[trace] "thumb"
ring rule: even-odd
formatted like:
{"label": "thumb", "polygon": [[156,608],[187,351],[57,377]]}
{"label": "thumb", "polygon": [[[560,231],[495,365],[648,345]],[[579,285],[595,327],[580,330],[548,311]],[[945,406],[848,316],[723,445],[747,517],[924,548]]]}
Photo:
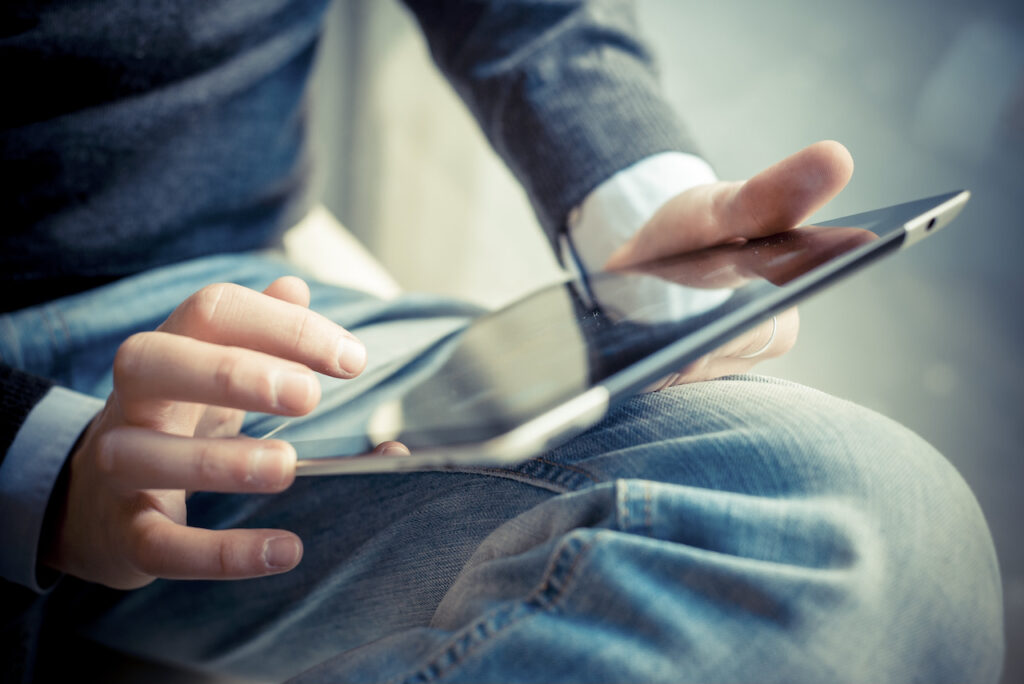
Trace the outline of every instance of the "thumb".
{"label": "thumb", "polygon": [[310,292],[309,287],[306,282],[299,278],[294,276],[284,276],[277,279],[262,292],[267,295],[300,306],[308,308],[310,304]]}
{"label": "thumb", "polygon": [[694,251],[738,238],[755,238],[773,234],[794,227],[836,195],[848,182],[853,172],[853,160],[845,147],[835,141],[823,141],[814,144],[765,169],[747,181],[721,182],[695,187],[672,198],[661,207],[642,229],[612,255],[607,264],[607,268],[620,268]]}
{"label": "thumb", "polygon": [[853,160],[847,149],[836,141],[822,141],[805,148],[762,171],[747,181],[733,187],[731,198],[719,205],[721,210],[718,220],[722,225],[736,227],[738,235],[750,238],[762,237],[795,227],[834,197],[847,185],[853,173]]}

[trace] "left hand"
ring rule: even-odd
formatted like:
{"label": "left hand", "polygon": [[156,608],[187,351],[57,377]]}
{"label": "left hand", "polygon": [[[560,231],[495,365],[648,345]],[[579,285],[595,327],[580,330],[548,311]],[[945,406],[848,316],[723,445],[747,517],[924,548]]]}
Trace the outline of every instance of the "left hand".
{"label": "left hand", "polygon": [[[745,181],[713,183],[692,188],[667,201],[638,232],[611,255],[604,268],[612,270],[623,270],[660,259],[726,243],[764,237],[794,228],[840,192],[852,175],[853,159],[845,147],[835,141],[821,141],[784,159]],[[773,323],[767,321],[698,360],[659,386],[704,380],[747,371],[760,361],[781,356],[795,344],[800,320],[794,308],[778,315],[778,326],[772,339]],[[740,358],[762,349],[754,358]]]}

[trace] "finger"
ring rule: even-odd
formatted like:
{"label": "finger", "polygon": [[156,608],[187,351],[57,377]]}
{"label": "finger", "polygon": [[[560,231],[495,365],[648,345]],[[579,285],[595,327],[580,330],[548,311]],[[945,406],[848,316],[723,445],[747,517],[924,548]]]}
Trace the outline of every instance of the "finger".
{"label": "finger", "polygon": [[300,278],[293,276],[284,276],[276,280],[264,290],[264,294],[305,308],[309,308],[310,298],[310,291],[308,286],[305,281]]}
{"label": "finger", "polygon": [[733,357],[711,357],[705,363],[697,365],[686,373],[682,374],[676,384],[700,382],[718,379],[727,376],[749,373],[756,364],[757,360],[746,360]]}
{"label": "finger", "polygon": [[606,268],[619,269],[742,239],[763,237],[794,227],[843,188],[852,174],[853,163],[848,151],[839,143],[826,141],[814,144],[772,166],[745,182],[720,182],[693,188],[667,201],[638,233],[613,253],[606,263]]}
{"label": "finger", "polygon": [[738,360],[752,366],[761,361],[781,356],[789,351],[795,344],[799,329],[799,318],[798,309],[794,307],[777,315],[774,322],[770,319],[761,323],[754,328],[727,343],[711,354],[713,360]]}
{"label": "finger", "polygon": [[645,387],[640,391],[643,393],[650,393],[660,391],[676,385],[681,384],[688,381],[684,377],[684,372],[673,372]]}
{"label": "finger", "polygon": [[411,454],[408,448],[400,442],[396,441],[387,441],[379,444],[374,448],[373,453],[380,455],[397,456],[402,455],[407,456]]}
{"label": "finger", "polygon": [[823,141],[814,144],[767,168],[745,182],[722,190],[728,194],[724,201],[716,204],[719,214],[716,219],[719,223],[737,228],[736,235],[751,238],[767,236],[796,226],[840,192],[850,180],[853,170],[853,160],[847,149],[836,141]]}
{"label": "finger", "polygon": [[[341,327],[323,316],[304,307],[233,284],[217,284],[205,287],[182,303],[161,326],[160,330],[219,344],[237,346],[264,352],[273,356],[294,360],[322,373],[345,378],[356,376],[366,365],[366,351],[361,342]],[[297,285],[292,281],[281,283],[282,278],[270,287],[285,296],[298,296]]]}
{"label": "finger", "polygon": [[156,511],[141,518],[134,532],[131,557],[138,569],[149,575],[172,579],[239,579],[281,573],[294,568],[302,558],[302,543],[296,535],[282,530],[258,529],[240,529],[216,531],[178,525]]}
{"label": "finger", "polygon": [[[764,322],[713,351],[688,364],[683,370],[665,377],[648,387],[643,391],[656,391],[676,385],[704,381],[730,375],[749,372],[758,362],[781,356],[790,350],[795,344],[799,329],[799,310],[795,307],[777,315],[777,324],[773,325],[771,320]],[[748,357],[755,352],[759,352],[756,356]]]}
{"label": "finger", "polygon": [[[871,231],[852,227],[809,227],[793,229],[769,239],[747,242],[743,247],[735,248],[737,265],[747,274],[760,276],[776,285],[783,285],[838,256],[877,239],[877,235]],[[709,251],[726,249],[722,247]]]}
{"label": "finger", "polygon": [[217,345],[182,336],[159,332],[134,334],[120,346],[114,362],[114,382],[126,420],[131,423],[149,425],[153,407],[150,403],[172,401],[201,403],[244,410],[289,415],[304,415],[315,407],[320,397],[320,386],[312,372],[303,365],[247,349]]}
{"label": "finger", "polygon": [[112,482],[125,489],[184,489],[192,491],[235,492],[278,492],[290,486],[294,479],[296,456],[295,450],[286,442],[275,440],[195,438],[176,436],[136,427],[124,427],[109,431],[101,438],[97,452],[97,463]]}
{"label": "finger", "polygon": [[243,411],[216,406],[205,406],[200,418],[193,431],[193,435],[199,437],[233,437],[238,435],[245,418],[245,412]]}
{"label": "finger", "polygon": [[732,356],[724,355],[719,351],[715,351],[704,356],[688,365],[681,371],[665,379],[655,390],[664,389],[671,386],[700,382],[716,379],[725,376],[747,373],[756,365],[760,358],[745,359]]}

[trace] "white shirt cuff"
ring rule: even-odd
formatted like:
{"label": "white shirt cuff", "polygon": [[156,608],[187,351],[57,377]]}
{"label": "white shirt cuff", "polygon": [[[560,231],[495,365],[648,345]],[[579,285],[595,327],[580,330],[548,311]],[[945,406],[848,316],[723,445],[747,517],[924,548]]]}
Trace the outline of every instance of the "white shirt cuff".
{"label": "white shirt cuff", "polygon": [[50,588],[41,586],[37,566],[38,549],[45,515],[53,488],[64,464],[81,433],[104,404],[103,400],[59,387],[52,387],[43,398],[31,411],[15,437],[0,467],[0,520],[4,521],[4,540],[0,547],[0,577],[41,593]]}
{"label": "white shirt cuff", "polygon": [[576,254],[587,272],[600,271],[612,253],[646,223],[665,202],[689,188],[718,181],[717,176],[706,161],[694,155],[676,152],[666,152],[648,157],[617,173],[593,190],[568,217],[567,226]]}

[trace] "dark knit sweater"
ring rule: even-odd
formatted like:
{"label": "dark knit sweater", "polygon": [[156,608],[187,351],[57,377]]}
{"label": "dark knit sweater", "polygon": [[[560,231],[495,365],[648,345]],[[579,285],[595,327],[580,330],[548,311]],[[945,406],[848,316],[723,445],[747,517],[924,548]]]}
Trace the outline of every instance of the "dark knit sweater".
{"label": "dark knit sweater", "polygon": [[283,227],[300,215],[305,176],[303,95],[325,0],[249,0],[230,2],[203,0],[83,0],[43,3],[12,0],[0,7],[0,92],[7,93],[0,114],[0,202],[4,215],[0,230],[0,273],[3,310],[20,308],[159,265],[214,252],[253,249],[274,242]]}

